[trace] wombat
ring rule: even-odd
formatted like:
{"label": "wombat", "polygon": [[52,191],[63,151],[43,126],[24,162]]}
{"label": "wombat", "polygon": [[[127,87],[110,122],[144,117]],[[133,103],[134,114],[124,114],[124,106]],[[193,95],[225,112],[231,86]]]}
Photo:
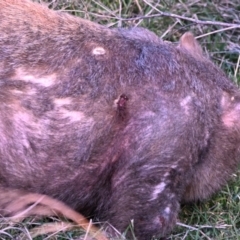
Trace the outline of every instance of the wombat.
{"label": "wombat", "polygon": [[[45,194],[64,202],[87,217],[109,222],[122,233],[132,221],[137,240],[165,237],[170,232],[176,221],[180,203],[205,199],[222,187],[237,168],[240,157],[240,93],[237,87],[208,59],[203,54],[201,48],[190,32],[183,35],[178,45],[164,42],[153,33],[142,28],[126,29],[112,29],[63,13],[50,10],[46,7],[27,0],[0,0],[0,100],[0,178],[1,196],[4,196],[4,189],[18,189],[35,193]],[[9,214],[0,206],[2,214]]]}

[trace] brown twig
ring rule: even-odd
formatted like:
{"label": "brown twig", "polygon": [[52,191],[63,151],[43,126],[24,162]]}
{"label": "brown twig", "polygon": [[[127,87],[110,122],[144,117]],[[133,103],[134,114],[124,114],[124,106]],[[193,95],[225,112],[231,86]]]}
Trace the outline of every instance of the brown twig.
{"label": "brown twig", "polygon": [[[240,28],[240,24],[229,23],[217,21],[212,21],[206,20],[208,21],[203,20],[195,19],[187,17],[182,16],[175,14],[167,12],[163,12],[159,10],[157,10],[158,12],[157,14],[153,14],[149,15],[141,16],[136,17],[128,18],[119,17],[115,15],[114,17],[112,16],[103,15],[89,12],[89,14],[95,16],[105,18],[115,19],[119,21],[136,21],[153,18],[162,17],[162,16],[180,19],[192,22],[196,24],[207,25],[215,25],[223,27]],[[86,11],[76,10],[71,10],[71,12],[79,12],[83,13]]]}
{"label": "brown twig", "polygon": [[185,20],[196,23],[196,24],[211,25],[216,25],[224,27],[240,28],[240,24],[227,23],[223,22],[215,21],[207,21],[195,19],[187,17],[182,16],[175,14],[164,12],[162,12],[158,10],[159,13],[146,16],[143,16],[131,18],[123,18],[122,21],[134,21],[143,19],[147,19],[152,18],[164,16],[173,18],[177,18],[180,19]]}

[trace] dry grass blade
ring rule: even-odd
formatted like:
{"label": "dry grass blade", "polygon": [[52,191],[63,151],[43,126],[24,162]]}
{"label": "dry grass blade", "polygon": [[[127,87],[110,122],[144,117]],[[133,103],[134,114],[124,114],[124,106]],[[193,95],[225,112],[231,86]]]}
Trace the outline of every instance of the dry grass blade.
{"label": "dry grass blade", "polygon": [[93,237],[98,240],[107,240],[106,236],[96,227],[91,224],[86,218],[63,203],[59,201],[48,196],[34,193],[28,193],[21,191],[17,190],[1,189],[0,191],[1,195],[0,200],[0,205],[1,209],[4,209],[4,213],[10,215],[9,220],[16,221],[22,220],[22,219],[33,215],[50,216],[57,215],[61,215],[73,221],[87,232]]}
{"label": "dry grass blade", "polygon": [[240,64],[240,55],[239,53],[238,59],[235,70],[234,75],[235,79],[237,76],[238,71]]}
{"label": "dry grass blade", "polygon": [[196,24],[209,25],[216,25],[224,27],[240,28],[240,24],[227,23],[218,21],[209,21],[199,20],[187,17],[182,16],[175,14],[165,12],[157,11],[159,12],[158,14],[154,14],[146,16],[137,17],[133,18],[129,18],[121,19],[123,21],[134,21],[143,19],[147,19],[152,18],[164,16],[174,18],[185,20],[196,23]]}
{"label": "dry grass blade", "polygon": [[211,240],[211,238],[210,238],[203,232],[199,229],[188,225],[184,224],[178,222],[177,225],[180,226],[187,228],[191,230],[195,230],[200,232],[207,240]]}
{"label": "dry grass blade", "polygon": [[[56,233],[57,232],[69,230],[77,226],[75,225],[70,223],[62,222],[55,223],[57,222],[53,223],[47,223],[35,228],[31,229],[30,234],[31,238],[34,238],[40,235],[48,234],[52,233]],[[24,239],[24,236],[20,236],[20,239]]]}

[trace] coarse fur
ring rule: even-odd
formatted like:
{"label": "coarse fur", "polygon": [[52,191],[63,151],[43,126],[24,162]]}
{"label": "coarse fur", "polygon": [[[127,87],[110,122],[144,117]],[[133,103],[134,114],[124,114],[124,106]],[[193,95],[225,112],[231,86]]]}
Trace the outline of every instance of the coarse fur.
{"label": "coarse fur", "polygon": [[[204,56],[200,47],[190,32],[183,35],[178,45],[163,42],[153,33],[142,28],[126,29],[110,29],[82,19],[74,17],[62,12],[55,12],[45,7],[27,0],[1,0],[0,5],[0,102],[0,182],[1,196],[4,196],[4,189],[21,189],[28,192],[45,194],[64,202],[87,217],[109,222],[120,231],[124,231],[133,219],[135,236],[140,240],[166,236],[175,224],[181,202],[205,199],[222,187],[237,168],[240,158],[240,93],[236,86],[212,63]],[[10,214],[3,210],[2,214]]]}

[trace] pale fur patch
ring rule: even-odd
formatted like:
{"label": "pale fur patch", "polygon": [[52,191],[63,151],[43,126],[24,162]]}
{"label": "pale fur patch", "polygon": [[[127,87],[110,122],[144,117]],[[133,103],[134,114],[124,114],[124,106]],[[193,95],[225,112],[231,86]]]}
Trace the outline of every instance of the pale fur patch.
{"label": "pale fur patch", "polygon": [[161,182],[161,183],[156,186],[155,186],[154,190],[152,194],[152,199],[150,200],[155,200],[161,192],[165,189],[166,185],[166,183],[165,182]]}
{"label": "pale fur patch", "polygon": [[32,83],[41,85],[41,86],[45,87],[49,87],[53,85],[56,81],[56,74],[52,74],[43,76],[40,77],[33,74],[31,74],[20,68],[16,70],[15,75],[10,79],[14,80],[18,80]]}
{"label": "pale fur patch", "polygon": [[186,115],[189,115],[190,111],[189,104],[191,102],[192,98],[191,96],[186,96],[185,98],[181,100],[180,104],[182,108],[183,108]]}
{"label": "pale fur patch", "polygon": [[91,122],[89,118],[87,119],[84,113],[83,112],[73,111],[69,111],[65,109],[60,109],[59,112],[60,113],[62,118],[67,118],[72,122],[82,121],[81,122],[84,120],[88,120],[87,121]]}
{"label": "pale fur patch", "polygon": [[53,100],[54,104],[58,107],[62,107],[68,105],[70,105],[72,102],[72,98],[68,97],[69,98],[57,98]]}
{"label": "pale fur patch", "polygon": [[230,128],[235,126],[237,122],[238,123],[239,122],[239,118],[240,114],[237,114],[235,110],[236,109],[232,110],[226,113],[222,116],[222,120],[225,126]]}
{"label": "pale fur patch", "polygon": [[22,90],[24,91],[17,89],[13,89],[9,91],[14,95],[23,95],[24,93],[25,97],[27,95],[31,95],[31,96],[36,94],[36,90],[32,88],[28,88],[27,90]]}
{"label": "pale fur patch", "polygon": [[169,206],[164,209],[164,213],[168,214],[172,211],[171,210]]}
{"label": "pale fur patch", "polygon": [[58,114],[60,115],[60,118],[67,118],[72,122],[78,122],[76,121],[82,122],[87,121],[91,122],[92,120],[91,118],[87,118],[85,114],[83,112],[79,111],[70,111],[63,107],[65,107],[72,104],[72,98],[68,97],[69,98],[58,98],[53,100],[54,103],[57,109]]}

